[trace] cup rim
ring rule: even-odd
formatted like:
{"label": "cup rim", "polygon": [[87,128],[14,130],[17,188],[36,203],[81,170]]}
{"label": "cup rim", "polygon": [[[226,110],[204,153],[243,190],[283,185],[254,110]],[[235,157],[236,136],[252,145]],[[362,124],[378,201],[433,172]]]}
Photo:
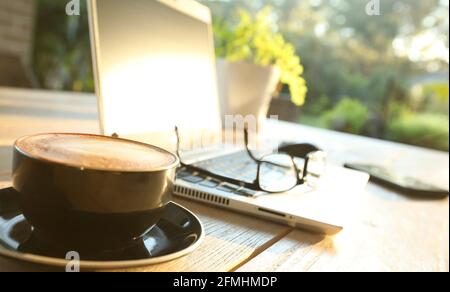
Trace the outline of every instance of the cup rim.
{"label": "cup rim", "polygon": [[[153,173],[158,172],[165,171],[176,168],[180,165],[180,161],[177,155],[167,150],[160,147],[145,143],[133,140],[96,134],[82,133],[47,132],[49,133],[43,133],[28,135],[18,138],[14,143],[14,149],[22,155],[30,159],[49,164],[58,166],[62,166],[75,169],[82,170],[94,171],[110,173]],[[57,135],[76,136],[93,137],[113,139],[120,140],[126,142],[151,148],[162,152],[172,156],[174,158],[174,162],[166,166],[163,166],[149,170],[129,170],[112,169],[89,167],[84,167],[81,165],[79,165],[57,161],[33,155],[21,148],[18,144],[19,142],[32,137],[44,136],[45,135]]]}

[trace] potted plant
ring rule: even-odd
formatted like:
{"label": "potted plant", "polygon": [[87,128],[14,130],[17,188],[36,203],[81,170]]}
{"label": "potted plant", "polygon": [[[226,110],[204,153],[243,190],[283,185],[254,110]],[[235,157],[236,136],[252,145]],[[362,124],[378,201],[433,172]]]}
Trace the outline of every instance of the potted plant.
{"label": "potted plant", "polygon": [[294,46],[286,41],[282,35],[276,31],[276,25],[271,16],[272,10],[266,7],[254,16],[243,10],[239,10],[239,20],[236,25],[231,25],[225,21],[219,20],[214,23],[217,63],[217,72],[222,113],[224,115],[254,115],[260,122],[266,118],[271,99],[280,90],[282,85],[288,85],[292,102],[299,107],[304,103],[307,91],[306,83],[302,76],[303,68],[300,62],[300,57],[296,55]]}

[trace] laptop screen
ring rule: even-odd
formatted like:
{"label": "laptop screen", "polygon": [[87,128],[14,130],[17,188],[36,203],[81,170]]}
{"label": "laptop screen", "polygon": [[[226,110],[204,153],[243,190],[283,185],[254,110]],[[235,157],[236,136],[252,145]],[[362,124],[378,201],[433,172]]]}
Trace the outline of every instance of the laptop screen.
{"label": "laptop screen", "polygon": [[160,0],[156,1],[140,0],[90,0],[90,23],[94,56],[94,67],[102,130],[105,135],[116,133],[122,136],[136,136],[159,132],[172,131],[175,125],[187,131],[213,130],[217,131],[221,129],[220,113],[217,90],[214,49],[211,25],[211,15],[208,9],[193,1]]}

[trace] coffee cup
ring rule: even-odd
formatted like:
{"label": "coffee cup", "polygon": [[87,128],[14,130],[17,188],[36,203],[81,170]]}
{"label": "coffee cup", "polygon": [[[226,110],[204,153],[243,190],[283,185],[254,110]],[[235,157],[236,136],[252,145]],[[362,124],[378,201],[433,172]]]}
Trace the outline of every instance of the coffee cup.
{"label": "coffee cup", "polygon": [[176,171],[179,161],[176,155],[157,147],[129,140],[88,134],[39,134],[18,139],[14,145],[13,164],[13,186],[19,194],[19,200],[25,217],[33,227],[35,236],[41,240],[53,245],[79,251],[111,250],[125,247],[134,243],[149,231],[160,219],[166,206],[171,200]]}

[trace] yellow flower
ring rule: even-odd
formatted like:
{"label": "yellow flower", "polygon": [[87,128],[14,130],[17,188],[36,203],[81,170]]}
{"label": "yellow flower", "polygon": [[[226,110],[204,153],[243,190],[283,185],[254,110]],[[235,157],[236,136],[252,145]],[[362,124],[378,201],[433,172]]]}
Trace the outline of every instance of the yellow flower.
{"label": "yellow flower", "polygon": [[282,34],[275,32],[276,25],[272,17],[272,11],[271,7],[265,7],[253,17],[248,11],[242,10],[238,10],[239,21],[234,27],[221,23],[214,25],[215,32],[218,39],[216,51],[219,57],[223,57],[232,62],[243,61],[252,62],[258,65],[267,66],[273,65],[279,68],[281,72],[281,82],[289,87],[291,95],[292,102],[298,106],[304,105],[307,92],[307,88],[306,83],[302,76],[304,70],[302,65],[300,57],[296,55],[296,51],[294,46],[285,40]]}

